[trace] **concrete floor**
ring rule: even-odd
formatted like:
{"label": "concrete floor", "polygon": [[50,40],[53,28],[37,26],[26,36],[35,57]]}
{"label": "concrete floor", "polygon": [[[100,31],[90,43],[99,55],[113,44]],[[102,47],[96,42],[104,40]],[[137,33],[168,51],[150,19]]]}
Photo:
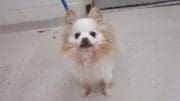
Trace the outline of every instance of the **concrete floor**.
{"label": "concrete floor", "polygon": [[[104,13],[105,16],[114,28],[116,32],[119,50],[119,55],[117,60],[117,64],[114,70],[114,85],[112,89],[112,93],[110,97],[106,97],[101,95],[100,91],[94,91],[88,97],[84,98],[80,97],[80,87],[78,81],[73,75],[72,67],[65,62],[59,55],[59,50],[61,46],[62,34],[62,27],[35,30],[19,32],[5,33],[0,34],[0,101],[179,101],[180,99],[180,58],[180,6],[171,6],[167,7],[138,9],[125,9],[112,12],[108,11]],[[38,32],[42,30],[47,30],[44,32]]]}

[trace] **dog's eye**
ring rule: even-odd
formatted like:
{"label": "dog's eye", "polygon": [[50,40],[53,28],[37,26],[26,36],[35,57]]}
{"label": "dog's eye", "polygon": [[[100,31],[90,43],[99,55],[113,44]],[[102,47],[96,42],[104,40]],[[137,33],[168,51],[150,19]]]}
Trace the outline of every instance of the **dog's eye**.
{"label": "dog's eye", "polygon": [[95,38],[96,36],[96,32],[92,31],[91,30],[90,35]]}
{"label": "dog's eye", "polygon": [[75,39],[78,39],[80,35],[80,32],[76,32],[78,33],[75,33]]}

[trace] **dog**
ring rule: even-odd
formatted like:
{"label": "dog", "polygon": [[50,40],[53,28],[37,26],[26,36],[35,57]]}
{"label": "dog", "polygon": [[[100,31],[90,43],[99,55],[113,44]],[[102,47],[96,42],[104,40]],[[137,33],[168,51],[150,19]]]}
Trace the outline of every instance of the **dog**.
{"label": "dog", "polygon": [[84,18],[79,18],[73,10],[69,10],[66,12],[65,21],[65,26],[63,35],[64,39],[63,44],[61,49],[61,53],[68,57],[68,59],[72,61],[75,69],[79,76],[81,84],[82,84],[82,88],[81,92],[82,96],[88,96],[91,90],[91,82],[95,83],[100,84],[102,94],[109,96],[111,91],[112,79],[112,70],[114,66],[115,48],[114,33],[111,26],[105,21],[100,9],[93,7],[88,15],[88,17]]}

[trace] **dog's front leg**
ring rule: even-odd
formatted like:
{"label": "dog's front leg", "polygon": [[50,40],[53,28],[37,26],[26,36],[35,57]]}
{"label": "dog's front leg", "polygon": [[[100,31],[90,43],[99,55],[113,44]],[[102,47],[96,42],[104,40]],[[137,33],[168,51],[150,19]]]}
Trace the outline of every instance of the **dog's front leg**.
{"label": "dog's front leg", "polygon": [[89,85],[85,80],[82,84],[82,88],[81,93],[82,97],[88,96],[91,90],[90,86]]}
{"label": "dog's front leg", "polygon": [[109,67],[103,68],[102,73],[102,78],[100,82],[101,90],[102,94],[106,96],[109,96],[111,92],[112,80],[112,67],[111,66]]}
{"label": "dog's front leg", "polygon": [[88,80],[87,73],[86,75],[86,70],[84,69],[85,68],[80,65],[76,65],[75,68],[76,68],[76,72],[77,72],[80,80],[81,86],[81,93],[82,97],[88,96],[91,90]]}

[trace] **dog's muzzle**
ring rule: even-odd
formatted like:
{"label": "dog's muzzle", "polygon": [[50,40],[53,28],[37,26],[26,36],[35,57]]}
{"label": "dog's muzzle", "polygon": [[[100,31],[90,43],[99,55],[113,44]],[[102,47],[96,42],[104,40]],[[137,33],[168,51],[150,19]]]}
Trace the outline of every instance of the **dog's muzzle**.
{"label": "dog's muzzle", "polygon": [[83,38],[80,45],[80,48],[88,48],[93,46],[91,43],[88,38]]}

